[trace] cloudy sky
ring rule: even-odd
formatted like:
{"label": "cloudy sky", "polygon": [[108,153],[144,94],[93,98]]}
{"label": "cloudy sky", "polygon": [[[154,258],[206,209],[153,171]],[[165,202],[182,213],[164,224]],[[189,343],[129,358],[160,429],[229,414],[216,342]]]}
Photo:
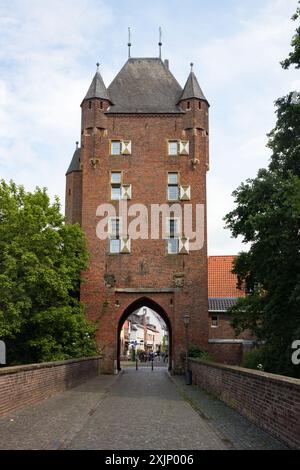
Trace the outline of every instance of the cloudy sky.
{"label": "cloudy sky", "polygon": [[132,57],[158,56],[158,28],[161,24],[163,32],[163,58],[169,58],[171,71],[183,86],[189,72],[189,62],[194,61],[194,70],[211,105],[210,120],[210,155],[211,167],[208,177],[209,254],[235,254],[242,248],[241,241],[232,239],[228,230],[224,230],[223,216],[233,208],[232,191],[246,178],[255,176],[257,169],[267,164],[269,157],[266,134],[275,124],[274,102],[278,97],[300,88],[299,71],[283,71],[278,63],[290,52],[290,42],[296,26],[290,19],[297,6],[297,0],[154,0],[150,2],[137,0],[25,0],[0,0],[0,177],[22,183],[29,190],[38,185],[48,187],[51,196],[58,195],[63,203],[64,197],[65,174],[79,136],[80,126],[80,104],[95,72],[95,62],[100,61],[102,75],[107,86],[127,59],[127,26],[132,28]]}

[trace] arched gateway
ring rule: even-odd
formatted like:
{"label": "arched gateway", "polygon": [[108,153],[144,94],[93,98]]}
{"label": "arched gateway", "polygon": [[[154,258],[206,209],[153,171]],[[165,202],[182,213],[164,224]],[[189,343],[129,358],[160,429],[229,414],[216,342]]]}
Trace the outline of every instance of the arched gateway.
{"label": "arched gateway", "polygon": [[139,309],[143,307],[147,307],[154,311],[162,318],[166,325],[168,330],[169,339],[168,350],[169,370],[173,369],[172,368],[172,328],[171,321],[168,315],[164,309],[156,302],[150,298],[146,297],[141,297],[131,303],[124,311],[120,318],[118,327],[117,332],[117,371],[121,370],[120,361],[120,335],[122,327],[126,319],[133,313]]}
{"label": "arched gateway", "polygon": [[[168,62],[157,58],[129,58],[107,89],[98,69],[82,104],[81,144],[76,150],[67,173],[66,192],[66,218],[69,223],[79,223],[86,235],[90,256],[89,267],[85,273],[80,294],[87,316],[97,324],[97,338],[99,349],[103,356],[103,370],[112,373],[118,367],[118,342],[120,326],[124,318],[138,306],[148,305],[159,313],[169,326],[172,345],[171,367],[174,372],[181,372],[183,365],[182,357],[185,347],[184,315],[189,314],[189,342],[207,349],[208,343],[207,248],[206,239],[206,174],[209,164],[208,139],[209,131],[208,118],[209,106],[192,69],[183,90],[171,72]],[[134,234],[131,223],[134,219]],[[105,217],[107,224],[103,230]]]}

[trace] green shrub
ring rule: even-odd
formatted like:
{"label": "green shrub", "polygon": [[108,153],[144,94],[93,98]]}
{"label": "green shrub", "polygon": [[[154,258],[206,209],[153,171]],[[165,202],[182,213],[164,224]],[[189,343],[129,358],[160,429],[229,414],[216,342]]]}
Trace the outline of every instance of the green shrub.
{"label": "green shrub", "polygon": [[245,353],[241,365],[246,368],[258,370],[264,370],[265,354],[264,348],[255,348]]}
{"label": "green shrub", "polygon": [[198,358],[204,360],[212,360],[212,359],[209,354],[208,351],[204,350],[198,346],[194,345],[189,345],[188,355],[192,358]]}

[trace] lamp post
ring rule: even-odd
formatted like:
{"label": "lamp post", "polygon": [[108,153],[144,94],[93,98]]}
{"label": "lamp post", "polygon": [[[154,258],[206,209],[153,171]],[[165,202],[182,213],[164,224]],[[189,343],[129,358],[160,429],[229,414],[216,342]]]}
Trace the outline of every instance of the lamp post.
{"label": "lamp post", "polygon": [[189,385],[191,384],[191,375],[188,369],[188,329],[190,322],[190,316],[187,314],[185,314],[183,318],[185,330],[185,374],[186,384]]}

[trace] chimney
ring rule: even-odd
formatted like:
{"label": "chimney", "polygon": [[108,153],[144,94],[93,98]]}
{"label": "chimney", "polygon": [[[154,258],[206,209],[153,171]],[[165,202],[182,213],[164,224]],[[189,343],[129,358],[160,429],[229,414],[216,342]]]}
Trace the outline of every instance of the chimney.
{"label": "chimney", "polygon": [[167,59],[165,59],[164,62],[165,67],[169,70],[169,60]]}

